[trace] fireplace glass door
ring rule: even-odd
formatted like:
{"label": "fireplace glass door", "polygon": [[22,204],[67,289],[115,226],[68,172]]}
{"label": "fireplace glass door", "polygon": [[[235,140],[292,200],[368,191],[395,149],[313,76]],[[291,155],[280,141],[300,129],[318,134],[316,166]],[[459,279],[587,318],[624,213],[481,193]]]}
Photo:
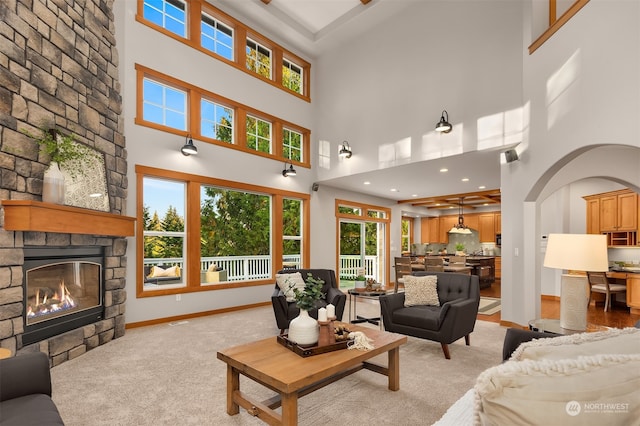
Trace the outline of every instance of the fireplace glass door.
{"label": "fireplace glass door", "polygon": [[26,316],[27,326],[74,313],[101,306],[101,264],[82,260],[54,262],[32,268],[26,271]]}

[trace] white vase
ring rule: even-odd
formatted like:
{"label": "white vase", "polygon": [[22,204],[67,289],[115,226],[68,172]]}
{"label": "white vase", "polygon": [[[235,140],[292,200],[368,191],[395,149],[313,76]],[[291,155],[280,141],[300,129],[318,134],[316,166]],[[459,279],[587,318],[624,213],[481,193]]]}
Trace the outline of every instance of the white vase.
{"label": "white vase", "polygon": [[319,334],[319,326],[317,320],[309,316],[308,310],[300,310],[299,316],[291,320],[288,332],[288,339],[294,342],[300,346],[313,346],[318,342]]}
{"label": "white vase", "polygon": [[356,280],[355,283],[355,288],[363,289],[366,288],[366,281],[358,280]]}
{"label": "white vase", "polygon": [[57,162],[51,162],[48,168],[45,170],[43,182],[42,199],[45,202],[60,204],[64,204],[65,198],[65,179],[64,175],[61,171]]}

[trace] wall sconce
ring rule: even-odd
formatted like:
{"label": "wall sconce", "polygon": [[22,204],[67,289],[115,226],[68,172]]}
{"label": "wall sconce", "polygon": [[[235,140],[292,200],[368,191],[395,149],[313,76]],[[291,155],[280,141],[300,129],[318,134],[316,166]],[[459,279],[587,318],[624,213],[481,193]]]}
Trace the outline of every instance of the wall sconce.
{"label": "wall sconce", "polygon": [[351,158],[352,154],[352,152],[348,142],[347,141],[343,141],[342,146],[339,152],[339,157],[344,158]]}
{"label": "wall sconce", "polygon": [[285,167],[283,171],[282,170],[282,175],[285,177],[296,176],[297,173],[292,164],[291,163],[289,168],[286,167],[286,163],[285,162]]}
{"label": "wall sconce", "polygon": [[514,149],[510,149],[506,151],[505,150],[504,154],[506,162],[509,163],[513,162],[518,160],[519,158],[517,151]]}
{"label": "wall sconce", "polygon": [[[447,121],[449,120],[448,116],[448,112],[445,110],[443,110],[442,113],[440,120],[437,124],[435,130],[442,133],[449,133],[452,129],[452,125]],[[446,114],[446,118],[445,120],[445,116]]]}
{"label": "wall sconce", "polygon": [[186,141],[185,145],[181,148],[181,151],[184,156],[197,155],[198,153],[197,149],[193,143],[192,139],[191,138],[189,133],[186,137]]}

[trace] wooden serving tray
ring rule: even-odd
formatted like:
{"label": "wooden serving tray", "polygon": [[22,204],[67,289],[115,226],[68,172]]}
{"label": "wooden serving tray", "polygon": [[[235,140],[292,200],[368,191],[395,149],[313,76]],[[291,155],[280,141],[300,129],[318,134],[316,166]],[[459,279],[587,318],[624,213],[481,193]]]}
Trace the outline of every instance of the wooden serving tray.
{"label": "wooden serving tray", "polygon": [[354,341],[351,339],[337,342],[332,344],[320,346],[303,347],[288,339],[287,334],[277,335],[277,341],[288,349],[303,357],[307,357],[348,348],[347,347],[349,342]]}

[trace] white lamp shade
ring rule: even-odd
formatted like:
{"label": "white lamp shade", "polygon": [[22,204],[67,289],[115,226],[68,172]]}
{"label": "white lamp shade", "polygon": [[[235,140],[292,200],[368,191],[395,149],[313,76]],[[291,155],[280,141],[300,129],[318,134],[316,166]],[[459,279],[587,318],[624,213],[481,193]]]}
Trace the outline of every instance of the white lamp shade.
{"label": "white lamp shade", "polygon": [[602,272],[608,271],[609,267],[606,237],[605,235],[591,234],[549,234],[543,266],[557,269]]}

